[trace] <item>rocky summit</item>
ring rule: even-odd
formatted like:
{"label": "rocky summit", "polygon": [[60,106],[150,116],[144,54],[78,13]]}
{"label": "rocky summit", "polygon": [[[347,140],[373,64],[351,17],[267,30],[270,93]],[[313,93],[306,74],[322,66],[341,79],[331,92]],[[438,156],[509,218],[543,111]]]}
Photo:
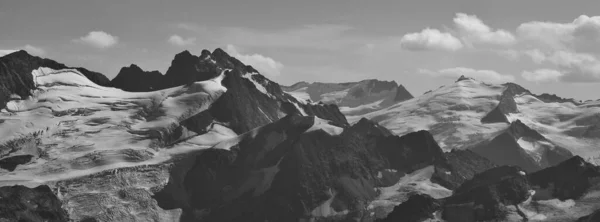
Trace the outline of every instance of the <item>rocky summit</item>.
{"label": "rocky summit", "polygon": [[[464,76],[455,82],[414,98],[402,84],[374,79],[342,83],[299,83],[283,87],[220,48],[194,55],[188,50],[176,54],[166,72],[147,71],[134,64],[122,68],[110,82],[104,75],[82,68],[72,68],[57,62],[18,51],[0,58],[0,69],[2,108],[0,112],[0,203],[0,221],[344,221],[517,221],[549,218],[558,221],[592,220],[599,207],[600,173],[588,145],[596,142],[597,115],[598,107],[593,102],[576,103],[544,95],[537,96],[517,84],[492,85]],[[564,135],[569,135],[577,143],[569,143]],[[576,213],[551,214],[569,210]]]}

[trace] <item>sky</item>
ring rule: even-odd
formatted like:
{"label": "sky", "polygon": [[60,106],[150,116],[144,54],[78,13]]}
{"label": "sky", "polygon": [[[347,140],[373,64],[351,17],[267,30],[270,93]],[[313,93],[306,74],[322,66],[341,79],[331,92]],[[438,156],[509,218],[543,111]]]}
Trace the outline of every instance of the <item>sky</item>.
{"label": "sky", "polygon": [[490,83],[516,82],[536,93],[549,93],[580,100],[600,99],[600,16],[600,0],[561,1],[553,0],[455,0],[383,0],[375,1],[353,0],[237,0],[194,0],[172,1],[150,0],[112,0],[92,1],[70,0],[0,0],[0,55],[19,49],[75,67],[85,67],[113,78],[124,65],[136,64],[146,70],[166,71],[175,54],[187,49],[198,56],[203,49],[221,48],[280,84],[289,85],[299,81],[316,82],[345,82],[366,79],[394,80],[415,95],[453,83],[461,74]]}

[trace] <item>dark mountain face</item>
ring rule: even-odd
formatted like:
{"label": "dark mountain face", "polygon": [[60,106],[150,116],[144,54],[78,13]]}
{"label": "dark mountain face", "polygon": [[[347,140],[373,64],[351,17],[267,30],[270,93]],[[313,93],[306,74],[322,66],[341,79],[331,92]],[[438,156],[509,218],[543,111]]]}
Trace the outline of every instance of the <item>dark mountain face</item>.
{"label": "dark mountain face", "polygon": [[[221,49],[216,49],[212,53],[204,49],[200,56],[192,55],[188,50],[175,55],[171,65],[164,76],[159,76],[159,72],[146,72],[134,65],[122,69],[123,77],[118,76],[112,82],[123,82],[114,86],[128,91],[151,91],[151,86],[155,90],[183,85],[198,81],[204,81],[215,77],[224,72],[226,76],[221,83],[229,90],[206,111],[186,120],[185,126],[201,131],[207,125],[214,121],[224,122],[237,133],[243,133],[255,128],[275,121],[288,114],[296,112],[334,121],[337,126],[348,126],[348,122],[336,105],[305,104],[300,102],[293,97],[283,92],[280,85],[264,77],[250,66],[245,65],[235,58],[230,56]],[[136,81],[137,78],[147,78],[143,81]],[[201,125],[194,125],[201,122]]]}
{"label": "dark mountain face", "polygon": [[418,222],[423,221],[429,219],[433,219],[435,212],[441,209],[443,202],[440,200],[435,199],[427,195],[422,194],[418,194],[412,196],[406,201],[395,207],[392,213],[389,214],[386,218],[381,220],[377,220],[377,222],[396,222],[400,221],[407,222]]}
{"label": "dark mountain face", "polygon": [[[333,216],[314,209],[332,209],[336,212],[343,212],[347,210],[349,214],[336,215],[342,220],[361,220],[364,216],[364,210],[377,195],[373,188],[383,186],[389,186],[385,179],[377,177],[378,173],[386,169],[396,169],[400,174],[431,165],[439,166],[440,174],[471,175],[475,172],[458,172],[453,170],[456,165],[448,163],[442,151],[428,132],[422,131],[413,133],[400,137],[391,135],[388,130],[368,120],[364,119],[352,126],[345,128],[340,135],[332,135],[322,130],[305,132],[314,125],[314,118],[292,114],[259,128],[256,133],[249,134],[236,145],[228,150],[209,149],[196,156],[195,164],[186,170],[174,166],[178,174],[183,174],[182,179],[169,181],[174,185],[169,185],[156,196],[160,206],[166,209],[183,207],[185,212],[204,211],[203,219],[209,221],[296,221],[303,218],[315,218]],[[185,201],[173,199],[174,193],[188,191],[182,195],[191,197]],[[469,171],[476,167],[455,167],[460,170]],[[169,187],[185,187],[173,190]],[[440,182],[445,178],[438,178]]]}
{"label": "dark mountain face", "polygon": [[394,99],[395,102],[400,102],[408,100],[414,98],[414,97],[403,85],[399,85],[396,90],[396,95]]}
{"label": "dark mountain face", "polygon": [[68,221],[69,218],[67,212],[62,207],[61,202],[47,185],[43,185],[32,189],[21,185],[0,187],[0,221],[42,221],[57,222]]}
{"label": "dark mountain face", "polygon": [[133,64],[128,67],[123,67],[115,78],[110,81],[110,86],[121,89],[126,91],[135,92],[143,92],[152,91],[160,89],[162,82],[164,78],[162,74],[158,71],[144,71],[136,65]]}
{"label": "dark mountain face", "polygon": [[443,209],[442,218],[448,221],[464,221],[462,222],[477,221],[502,220],[506,214],[506,205],[516,205],[526,200],[530,195],[529,190],[531,189],[528,183],[527,178],[520,168],[516,167],[503,166],[488,170],[475,176],[456,189],[451,197],[446,198]]}
{"label": "dark mountain face", "polygon": [[[69,68],[63,64],[48,59],[44,59],[39,57],[30,55],[24,49],[16,52],[0,57],[0,109],[5,107],[11,95],[15,94],[23,98],[30,96],[30,91],[35,88],[33,80],[32,71],[41,67],[45,67],[57,70]],[[109,80],[102,74],[82,68],[73,68],[80,72],[93,82],[102,86],[109,86]]]}
{"label": "dark mountain face", "polygon": [[596,210],[596,211],[589,215],[582,217],[577,220],[577,222],[593,222],[600,221],[600,210]]}
{"label": "dark mountain face", "polygon": [[499,102],[496,108],[491,111],[485,116],[481,120],[482,123],[491,123],[504,122],[508,123],[508,119],[506,117],[507,114],[514,113],[519,113],[517,105],[514,99],[514,96],[526,90],[515,84],[509,84],[503,92],[499,98]]}
{"label": "dark mountain face", "polygon": [[579,104],[581,104],[574,99],[570,98],[563,98],[558,96],[554,94],[543,93],[543,94],[538,95],[534,95],[539,99],[543,101],[543,102],[550,103],[556,102],[561,103],[569,102],[575,104],[575,105]]}
{"label": "dark mountain face", "polygon": [[[518,166],[524,169],[528,172],[533,172],[542,169],[546,167],[555,165],[573,156],[571,152],[564,148],[553,144],[540,134],[518,120],[514,122],[503,132],[489,141],[485,141],[472,147],[471,150],[480,155],[490,160],[497,165],[507,165]],[[527,150],[536,146],[537,154],[529,154]],[[519,142],[520,141],[527,146],[532,146],[531,148],[522,146]],[[540,155],[535,158],[534,155]]]}
{"label": "dark mountain face", "polygon": [[[532,185],[538,190],[547,190],[550,192],[539,192],[540,194],[537,198],[547,199],[558,198],[561,200],[572,199],[577,199],[587,192],[589,188],[600,181],[600,167],[599,167],[587,162],[578,156],[575,156],[555,166],[544,169],[529,175],[529,179]],[[549,193],[550,196],[546,197],[540,196]]]}

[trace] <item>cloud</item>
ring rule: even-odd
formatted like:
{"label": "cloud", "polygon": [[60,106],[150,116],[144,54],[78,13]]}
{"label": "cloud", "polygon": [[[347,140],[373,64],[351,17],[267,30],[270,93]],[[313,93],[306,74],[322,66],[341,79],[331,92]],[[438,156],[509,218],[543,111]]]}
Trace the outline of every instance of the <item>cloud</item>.
{"label": "cloud", "polygon": [[0,56],[2,56],[18,51],[16,50],[4,50],[0,49]]}
{"label": "cloud", "polygon": [[590,16],[582,15],[571,22],[567,23],[545,22],[537,21],[527,22],[520,25],[517,29],[517,33],[519,37],[525,40],[529,40],[529,44],[534,44],[539,47],[543,47],[558,50],[572,49],[576,51],[585,52],[600,52],[600,16],[588,17]]}
{"label": "cloud", "polygon": [[167,41],[171,44],[178,46],[182,46],[193,45],[195,44],[196,38],[191,38],[193,37],[187,38],[182,38],[181,36],[177,35],[171,35]]}
{"label": "cloud", "polygon": [[414,33],[410,33],[403,36],[400,41],[402,48],[409,50],[416,51],[433,49],[442,50],[455,51],[463,47],[462,43],[455,37],[449,33],[441,32],[436,29],[426,28],[420,32]]}
{"label": "cloud", "polygon": [[461,36],[464,41],[473,44],[482,43],[502,45],[506,45],[514,43],[516,39],[514,35],[508,31],[500,29],[494,30],[485,24],[479,18],[474,15],[469,15],[462,13],[457,13],[453,21]]}
{"label": "cloud", "polygon": [[248,55],[240,53],[234,45],[228,44],[226,50],[230,55],[236,58],[245,64],[250,65],[255,68],[259,72],[268,76],[279,76],[283,68],[283,64],[269,57],[264,56],[259,54]]}
{"label": "cloud", "polygon": [[39,47],[36,47],[28,44],[23,47],[24,51],[25,50],[31,54],[33,55],[42,56],[46,54],[45,50]]}
{"label": "cloud", "polygon": [[550,69],[536,69],[538,70],[530,71],[523,71],[521,75],[524,79],[528,81],[540,83],[541,82],[557,82],[561,79],[560,78],[564,76],[564,74],[559,71]]}
{"label": "cloud", "polygon": [[43,49],[42,48],[27,44],[27,45],[20,47],[19,47],[16,49],[10,49],[4,50],[0,49],[0,56],[2,56],[15,52],[19,50],[24,50],[28,52],[30,54],[38,56],[42,56],[46,54],[46,51]]}
{"label": "cloud", "polygon": [[426,69],[420,69],[418,73],[427,74],[435,77],[458,78],[463,75],[472,78],[483,81],[488,82],[498,83],[511,82],[515,80],[515,76],[502,74],[492,70],[476,70],[471,68],[459,67],[454,68],[450,68],[434,71]]}
{"label": "cloud", "polygon": [[81,43],[85,44],[98,48],[103,49],[111,47],[117,44],[118,42],[118,37],[114,36],[102,31],[93,31],[88,33],[88,35],[81,37],[78,39],[72,40],[79,43]]}

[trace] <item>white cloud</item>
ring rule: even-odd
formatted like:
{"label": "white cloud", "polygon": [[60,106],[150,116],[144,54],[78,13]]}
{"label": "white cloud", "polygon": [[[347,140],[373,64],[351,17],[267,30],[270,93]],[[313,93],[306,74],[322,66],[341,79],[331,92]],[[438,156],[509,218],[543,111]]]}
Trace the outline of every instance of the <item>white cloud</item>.
{"label": "white cloud", "polygon": [[27,44],[27,45],[20,47],[19,47],[16,49],[0,50],[0,56],[2,56],[15,52],[19,50],[24,50],[28,52],[30,54],[38,56],[42,56],[46,54],[45,50],[39,47]]}
{"label": "white cloud", "polygon": [[16,50],[4,50],[0,49],[0,56],[2,56],[18,51]]}
{"label": "white cloud", "polygon": [[467,42],[472,44],[481,43],[496,44],[501,45],[506,45],[514,43],[516,39],[514,35],[508,31],[500,29],[494,30],[485,24],[479,18],[474,15],[469,15],[462,13],[457,13],[453,20],[463,40]]}
{"label": "white cloud", "polygon": [[454,68],[450,68],[434,71],[426,69],[420,69],[419,72],[425,74],[437,77],[458,78],[463,75],[466,77],[474,78],[475,79],[486,82],[498,83],[511,82],[515,80],[515,76],[502,74],[492,70],[476,70],[471,68],[459,67]]}
{"label": "white cloud", "polygon": [[25,50],[29,53],[33,55],[42,56],[46,54],[45,50],[39,47],[36,47],[28,44],[23,47],[24,51]]}
{"label": "white cloud", "polygon": [[427,28],[417,33],[410,33],[403,36],[400,41],[402,48],[409,50],[424,50],[433,49],[442,50],[455,51],[463,47],[462,43],[455,37],[449,33],[441,32],[436,29]]}
{"label": "white cloud", "polygon": [[102,31],[93,31],[88,33],[88,35],[79,38],[74,40],[76,42],[87,44],[94,47],[103,49],[111,47],[118,43],[118,37],[114,36]]}
{"label": "white cloud", "polygon": [[178,46],[182,46],[193,45],[195,44],[196,38],[191,38],[193,37],[188,38],[184,38],[178,35],[171,35],[167,41],[171,44]]}
{"label": "white cloud", "polygon": [[530,71],[523,71],[521,75],[524,79],[528,81],[540,83],[541,82],[557,82],[561,79],[560,78],[564,76],[564,74],[559,71],[550,69],[536,69],[538,70]]}
{"label": "white cloud", "polygon": [[520,25],[517,29],[517,33],[519,37],[529,41],[530,44],[534,44],[540,47],[544,47],[548,48],[561,50],[570,49],[583,52],[600,52],[600,16],[588,17],[590,16],[582,15],[571,22],[567,23],[545,22],[537,21],[527,22]]}
{"label": "white cloud", "polygon": [[259,54],[248,55],[240,53],[234,45],[228,44],[226,50],[230,55],[236,58],[245,64],[250,65],[263,74],[270,76],[279,76],[283,68],[283,64],[269,57],[264,56]]}

